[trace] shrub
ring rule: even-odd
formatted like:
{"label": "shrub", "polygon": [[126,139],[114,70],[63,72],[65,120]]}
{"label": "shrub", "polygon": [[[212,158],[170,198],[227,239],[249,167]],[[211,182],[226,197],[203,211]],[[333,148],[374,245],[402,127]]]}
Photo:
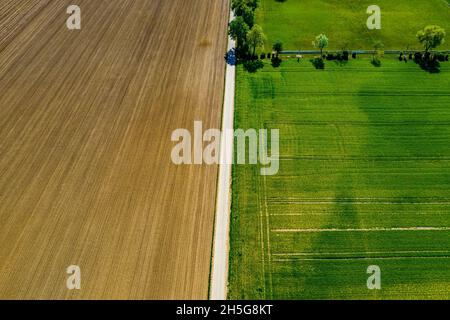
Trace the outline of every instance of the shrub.
{"label": "shrub", "polygon": [[349,52],[345,50],[344,52],[343,50],[343,59],[344,61],[348,61],[349,59]]}
{"label": "shrub", "polygon": [[248,58],[248,46],[246,45],[241,46],[243,47],[236,47],[235,54],[236,52],[236,57],[241,60],[244,60]]}
{"label": "shrub", "polygon": [[273,68],[274,66],[275,68],[280,66],[282,61],[279,57],[277,57],[274,55],[271,60]]}
{"label": "shrub", "polygon": [[436,56],[437,60],[441,62],[444,62],[445,60],[445,54],[441,53],[437,53]]}
{"label": "shrub", "polygon": [[414,55],[414,62],[416,63],[424,70],[431,73],[436,73],[440,72],[440,64],[438,58],[438,54],[432,54],[428,52],[423,53],[421,52],[416,52]]}
{"label": "shrub", "polygon": [[260,59],[263,60],[266,58],[266,54],[264,53],[263,52],[260,56]]}
{"label": "shrub", "polygon": [[375,56],[372,60],[372,65],[374,65],[376,67],[381,67],[381,60],[377,57]]}
{"label": "shrub", "polygon": [[264,63],[260,60],[247,60],[249,61],[245,61],[243,65],[245,70],[246,70],[249,72],[253,73],[260,69],[264,67]]}
{"label": "shrub", "polygon": [[311,60],[312,63],[316,69],[323,69],[325,68],[325,64],[323,60],[324,59],[318,58],[316,58]]}
{"label": "shrub", "polygon": [[283,43],[279,40],[278,40],[273,44],[272,48],[273,50],[276,54],[277,57],[283,50]]}
{"label": "shrub", "polygon": [[355,59],[357,58],[357,54],[355,53],[356,52],[352,53],[352,58]]}
{"label": "shrub", "polygon": [[328,53],[326,56],[326,60],[330,60],[329,61],[337,59],[336,58],[336,56],[332,53]]}
{"label": "shrub", "polygon": [[423,56],[421,52],[416,52],[414,55],[414,61],[417,62],[421,62],[423,60]]}

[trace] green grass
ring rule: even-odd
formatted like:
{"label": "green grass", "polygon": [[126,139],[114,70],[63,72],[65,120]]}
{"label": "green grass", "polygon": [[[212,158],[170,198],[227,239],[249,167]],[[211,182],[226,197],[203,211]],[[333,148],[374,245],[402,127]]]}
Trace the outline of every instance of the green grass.
{"label": "green grass", "polygon": [[[315,70],[309,61],[285,61],[280,68],[274,69],[268,64],[259,72],[251,74],[238,67],[235,124],[237,128],[280,128],[280,170],[277,176],[259,176],[259,167],[250,165],[234,165],[229,292],[229,299],[389,299],[450,298],[450,230],[412,230],[416,227],[450,227],[450,63],[444,63],[439,74],[428,74],[411,61],[407,64],[385,58],[380,68],[373,67],[368,59],[352,60],[343,66],[327,61],[325,70]],[[366,270],[369,265],[380,265],[382,273],[382,290],[368,291]],[[282,232],[283,229],[314,229],[309,232]],[[400,231],[389,228],[406,228]]]}
{"label": "green grass", "polygon": [[[282,40],[285,50],[313,50],[312,42],[318,33],[326,33],[330,41],[329,49],[372,49],[374,40],[381,40],[385,45],[385,49],[392,49],[405,50],[409,45],[409,49],[421,49],[420,45],[415,36],[417,31],[430,24],[436,24],[446,29],[448,35],[450,36],[450,9],[446,0],[380,0],[375,3],[381,7],[382,17],[382,30],[367,30],[366,21],[369,16],[366,12],[368,6],[374,4],[371,0],[289,0],[281,3],[274,0],[261,0],[261,6],[257,14],[257,23],[262,26],[268,38],[267,52],[277,39]],[[440,49],[450,49],[450,39]]]}

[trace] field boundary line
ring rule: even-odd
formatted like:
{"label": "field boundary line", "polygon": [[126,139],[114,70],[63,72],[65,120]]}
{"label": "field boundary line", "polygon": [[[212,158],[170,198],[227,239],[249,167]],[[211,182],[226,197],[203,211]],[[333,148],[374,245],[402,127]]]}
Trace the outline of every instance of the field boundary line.
{"label": "field boundary line", "polygon": [[[319,50],[285,50],[280,52],[280,54],[286,55],[293,54],[319,54],[322,52]],[[423,49],[411,50],[403,50],[393,49],[391,50],[384,50],[384,54],[398,54],[402,53],[406,54],[418,52],[423,52]],[[373,54],[377,52],[374,50],[370,50],[358,49],[356,50],[344,50],[344,51],[348,51],[351,55],[351,53],[362,54]],[[323,54],[330,53],[339,53],[343,51],[343,50],[326,50]],[[440,53],[442,52],[446,53],[450,53],[450,50],[434,50],[430,52],[436,53]]]}
{"label": "field boundary line", "polygon": [[[267,216],[267,212],[263,215],[262,201],[260,192],[258,192],[258,196],[260,208],[260,218],[259,216],[260,224],[260,232],[262,251],[263,276],[264,298],[267,299],[267,295],[266,278],[267,274],[265,266],[266,263],[265,258],[266,250],[265,252],[264,229],[264,216]],[[264,1],[260,1],[260,13],[264,15],[265,14]],[[264,191],[264,210],[267,211],[267,196],[265,188]],[[269,240],[270,229],[266,224],[266,236]],[[269,281],[270,287],[270,293],[272,296],[272,280],[270,277]],[[269,273],[271,277],[270,253],[269,256]],[[270,246],[269,241],[267,245],[268,247],[268,252],[270,252]],[[261,124],[261,114],[259,114],[259,121]],[[261,186],[261,183],[258,183],[259,187]],[[261,177],[260,175],[259,182],[260,182]],[[264,183],[264,188],[266,187]],[[267,225],[267,219],[266,222]]]}
{"label": "field boundary line", "polygon": [[263,279],[264,294],[266,291],[266,278],[265,263],[266,265],[265,258],[265,254],[264,233],[264,228],[262,208],[262,203],[261,199],[260,192],[258,192],[257,195],[259,207],[259,220],[258,218],[260,225],[260,232],[259,232],[261,240],[261,252],[262,264]]}
{"label": "field boundary line", "polygon": [[265,208],[266,226],[267,247],[268,259],[269,274],[270,294],[270,299],[273,299],[273,276],[272,278],[273,271],[271,261],[272,259],[270,241],[270,216],[268,211],[267,190],[266,180],[266,176],[264,174],[263,178],[264,188],[264,204]]}
{"label": "field boundary line", "polygon": [[358,201],[354,201],[356,202],[348,201],[269,201],[273,204],[300,204],[311,205],[315,204],[319,205],[326,204],[365,204],[386,205],[450,205],[450,203],[448,202],[380,202]]}
{"label": "field boundary line", "polygon": [[307,261],[339,261],[362,260],[392,260],[415,259],[449,259],[450,257],[450,256],[404,256],[400,257],[357,257],[335,258],[301,258],[295,259],[297,258],[275,259],[272,261],[276,262],[284,262]]}
{"label": "field boundary line", "polygon": [[450,231],[450,227],[396,227],[388,228],[376,227],[374,228],[352,228],[342,229],[338,228],[320,229],[315,228],[313,229],[274,229],[270,231],[277,233],[305,233],[328,232],[367,232],[390,231]]}
{"label": "field boundary line", "polygon": [[347,255],[380,254],[397,254],[420,253],[449,253],[450,255],[450,250],[406,250],[404,251],[371,251],[349,252],[305,252],[283,253],[273,253],[272,256],[284,256],[288,257],[299,256],[313,256],[334,255],[342,255],[347,256]]}
{"label": "field boundary line", "polygon": [[[334,200],[337,198],[335,197],[326,196],[322,197],[298,197],[293,196],[289,197],[270,197],[270,199],[290,199],[302,201],[303,200],[307,201],[320,200]],[[386,200],[395,199],[399,197],[385,197],[381,196],[377,197],[376,196],[374,197],[344,197],[338,198],[339,200],[337,201],[342,201],[363,200]],[[413,196],[403,196],[400,198],[405,199],[429,199],[433,200],[433,199],[442,201],[443,200],[448,200],[448,203],[450,203],[450,198],[446,197],[441,197],[419,196],[415,197]]]}
{"label": "field boundary line", "polygon": [[[223,133],[220,145],[220,160],[218,182],[217,187],[216,214],[215,219],[211,275],[210,300],[225,300],[227,296],[228,274],[229,244],[230,219],[231,207],[231,187],[232,171],[233,149],[233,137],[228,140]],[[222,132],[226,133],[227,129],[234,129],[234,123],[235,74],[235,66],[228,63],[226,65],[225,88],[222,121]],[[227,52],[235,47],[235,42],[228,36],[228,43]],[[235,18],[231,9],[229,21],[231,21]]]}
{"label": "field boundary line", "polygon": [[[286,217],[293,216],[291,217],[308,216],[317,216],[330,215],[334,215],[337,213],[329,211],[328,212],[324,211],[326,212],[314,212],[292,213],[273,213],[269,215],[272,217]],[[442,212],[430,212],[420,213],[416,210],[408,212],[402,214],[410,214],[426,216],[432,215],[441,214],[445,211],[443,209]],[[361,212],[358,214],[363,215],[369,215],[373,214],[382,215],[392,215],[392,212]],[[445,213],[447,213],[446,210]]]}

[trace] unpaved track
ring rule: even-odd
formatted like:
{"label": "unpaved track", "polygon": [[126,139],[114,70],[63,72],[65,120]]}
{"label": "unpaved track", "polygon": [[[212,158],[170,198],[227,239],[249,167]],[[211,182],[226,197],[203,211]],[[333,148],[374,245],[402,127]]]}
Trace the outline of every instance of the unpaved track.
{"label": "unpaved track", "polygon": [[[213,253],[212,259],[211,278],[210,299],[215,300],[225,300],[227,296],[228,272],[229,242],[231,199],[231,187],[234,137],[229,137],[225,131],[234,129],[235,85],[236,70],[234,65],[227,65],[225,82],[224,103],[222,121],[222,135],[220,155],[221,158],[218,178],[216,212]],[[229,37],[227,50],[235,49],[235,41]],[[234,20],[234,15],[231,11],[229,21]]]}
{"label": "unpaved track", "polygon": [[[82,13],[82,31],[70,31],[65,28],[66,9],[72,0],[5,0],[0,3],[0,298],[56,298],[60,299],[97,298],[175,299],[207,298],[214,216],[217,166],[175,166],[170,162],[171,132],[177,128],[192,128],[194,120],[202,120],[204,127],[220,128],[223,97],[224,65],[223,55],[226,49],[226,26],[228,18],[228,0],[78,0]],[[71,264],[80,265],[82,274],[82,290],[67,291],[65,269]]]}

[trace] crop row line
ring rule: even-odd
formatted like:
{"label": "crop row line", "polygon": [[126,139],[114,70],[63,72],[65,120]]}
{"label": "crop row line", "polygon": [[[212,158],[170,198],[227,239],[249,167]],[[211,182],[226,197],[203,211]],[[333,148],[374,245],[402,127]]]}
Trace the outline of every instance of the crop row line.
{"label": "crop row line", "polygon": [[308,252],[286,253],[272,253],[273,256],[312,256],[335,255],[342,255],[346,256],[353,255],[357,255],[361,256],[365,254],[367,255],[376,254],[397,254],[399,255],[413,253],[423,253],[421,254],[430,253],[447,253],[450,255],[450,250],[403,250],[401,251],[378,251],[356,252]]}
{"label": "crop row line", "polygon": [[296,258],[274,259],[271,261],[275,262],[285,262],[306,261],[335,261],[358,260],[375,260],[373,259],[382,260],[391,260],[414,259],[449,259],[450,256],[399,256],[395,257],[345,257],[340,258],[336,257],[330,258]]}
{"label": "crop row line", "polygon": [[271,231],[275,233],[307,233],[340,232],[372,232],[395,231],[450,231],[450,227],[432,227],[418,226],[416,227],[394,227],[388,228],[384,227],[364,228],[326,228],[322,229],[318,228],[302,229],[272,229]]}

